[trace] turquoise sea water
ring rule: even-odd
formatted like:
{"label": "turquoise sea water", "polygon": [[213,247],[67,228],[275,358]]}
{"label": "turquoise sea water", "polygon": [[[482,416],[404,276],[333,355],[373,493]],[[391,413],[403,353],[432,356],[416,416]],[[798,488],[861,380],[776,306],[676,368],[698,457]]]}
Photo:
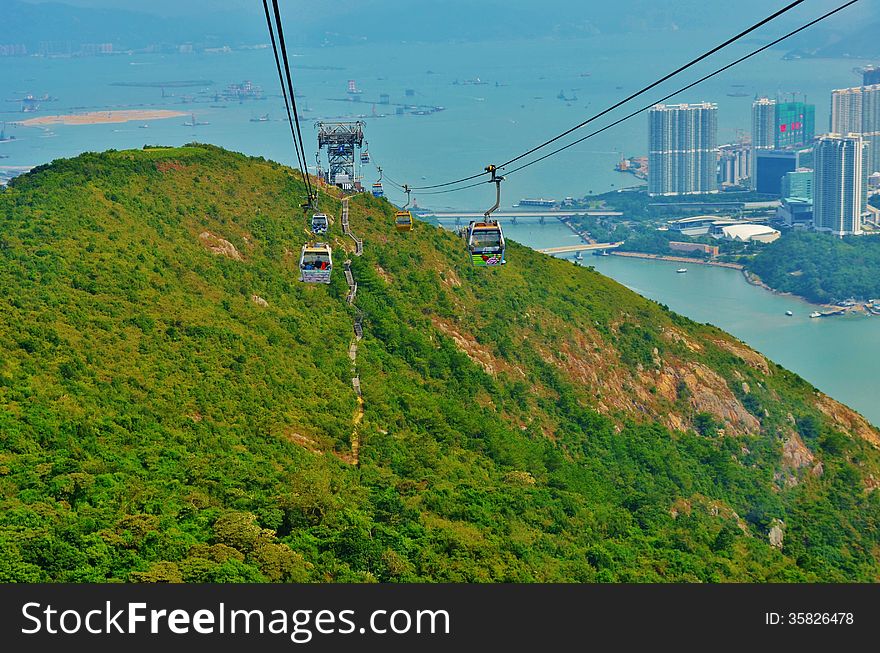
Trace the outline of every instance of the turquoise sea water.
{"label": "turquoise sea water", "polygon": [[[481,171],[485,164],[502,161],[591,115],[715,43],[701,34],[666,33],[633,40],[605,37],[455,44],[365,45],[341,48],[297,49],[292,60],[300,99],[309,165],[314,165],[315,119],[363,117],[374,163],[364,167],[365,182],[375,179],[377,162],[393,180],[422,186]],[[29,93],[55,95],[59,100],[44,104],[36,116],[115,108],[173,109],[195,114],[204,127],[183,126],[189,117],[126,124],[37,128],[6,127],[17,140],[0,144],[0,166],[29,166],[85,151],[202,141],[292,164],[294,160],[270,49],[216,54],[168,55],[120,55],[74,59],[7,58],[0,69],[0,122],[27,118],[10,99]],[[674,274],[679,264],[608,257],[586,257],[585,263],[692,319],[720,326],[880,424],[876,385],[880,377],[880,323],[877,318],[851,317],[809,320],[810,305],[748,285],[737,271],[692,265],[686,275]],[[729,97],[728,91],[767,94],[801,92],[817,105],[817,130],[827,125],[830,89],[856,84],[855,60],[782,61],[779,52],[769,52],[673,100],[719,103],[719,141],[728,141],[749,128],[751,97]],[[546,162],[507,178],[502,205],[510,206],[522,197],[578,197],[633,184],[635,178],[611,171],[621,152],[628,156],[646,152],[647,121],[640,116]],[[507,236],[536,248],[576,243],[576,237],[561,224],[506,225]],[[184,103],[182,96],[224,87],[247,79],[263,86],[270,96],[264,101]],[[414,194],[420,205],[440,209],[480,209],[492,204],[491,190],[483,187],[455,194]],[[167,90],[113,86],[112,82],[148,82],[211,79],[211,87]],[[392,102],[443,106],[446,110],[428,115],[394,116],[394,108],[377,104],[379,93],[389,93]],[[345,89],[350,78],[363,90],[358,102],[348,101]],[[676,86],[666,84],[635,105],[649,104]],[[740,46],[714,63],[726,62],[754,46]],[[267,112],[272,120],[263,124],[249,121]],[[703,66],[686,77],[692,80],[713,66]],[[387,187],[392,202],[403,198]],[[479,77],[485,84],[460,83]]]}

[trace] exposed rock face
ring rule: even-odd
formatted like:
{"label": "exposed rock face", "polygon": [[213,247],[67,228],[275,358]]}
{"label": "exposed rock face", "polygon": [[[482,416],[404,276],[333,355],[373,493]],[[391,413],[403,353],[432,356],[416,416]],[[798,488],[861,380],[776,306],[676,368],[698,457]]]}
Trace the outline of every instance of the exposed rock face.
{"label": "exposed rock face", "polygon": [[783,466],[793,471],[797,470],[810,465],[816,460],[811,451],[807,448],[800,436],[793,431],[783,444],[782,461]]}
{"label": "exposed rock face", "polygon": [[462,332],[449,322],[435,317],[432,322],[443,333],[453,339],[459,349],[465,353],[469,358],[478,364],[489,374],[495,374],[499,371],[513,371],[519,376],[524,377],[524,373],[520,369],[510,365],[504,361],[497,358],[494,354],[479,343],[472,335]]}
{"label": "exposed rock face", "polygon": [[393,280],[386,270],[377,264],[375,267],[377,273],[381,279],[387,283],[393,283]]}
{"label": "exposed rock face", "polygon": [[748,412],[735,396],[723,378],[708,367],[700,363],[690,363],[687,369],[678,371],[691,393],[691,404],[697,412],[705,412],[715,416],[723,421],[736,432],[754,433],[760,431],[760,421]]}
{"label": "exposed rock face", "polygon": [[203,245],[215,254],[225,256],[234,260],[243,261],[244,259],[242,255],[232,243],[213,234],[207,231],[205,231],[199,234],[199,238]]}
{"label": "exposed rock face", "polygon": [[815,406],[832,420],[843,432],[855,434],[869,442],[876,447],[880,448],[880,432],[868,423],[866,419],[851,409],[823,394],[817,393]]}
{"label": "exposed rock face", "polygon": [[775,518],[768,535],[769,542],[771,546],[778,549],[782,549],[783,546],[785,525],[783,521]]}
{"label": "exposed rock face", "polygon": [[765,375],[771,375],[770,365],[765,357],[743,345],[739,345],[727,340],[714,340],[715,344],[742,359],[745,363],[761,372]]}

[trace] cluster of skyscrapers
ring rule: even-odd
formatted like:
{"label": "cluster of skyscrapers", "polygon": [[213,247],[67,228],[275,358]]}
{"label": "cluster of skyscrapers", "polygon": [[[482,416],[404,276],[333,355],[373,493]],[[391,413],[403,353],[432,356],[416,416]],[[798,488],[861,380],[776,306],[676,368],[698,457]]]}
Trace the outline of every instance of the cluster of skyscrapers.
{"label": "cluster of skyscrapers", "polygon": [[658,105],[649,111],[648,192],[653,196],[717,193],[728,188],[748,188],[758,192],[781,197],[798,224],[842,236],[861,234],[870,180],[880,181],[880,66],[864,68],[862,86],[833,90],[831,97],[831,118],[828,133],[816,135],[815,106],[803,100],[757,97],[752,106],[751,139],[719,146],[717,142],[717,105],[713,103]]}

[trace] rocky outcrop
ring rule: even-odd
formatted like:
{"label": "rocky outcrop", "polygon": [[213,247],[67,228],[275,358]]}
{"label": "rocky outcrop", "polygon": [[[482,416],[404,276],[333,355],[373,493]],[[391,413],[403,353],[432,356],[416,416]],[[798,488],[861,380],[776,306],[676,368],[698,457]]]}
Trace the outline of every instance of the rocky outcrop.
{"label": "rocky outcrop", "polygon": [[769,364],[766,358],[757,352],[744,345],[737,344],[727,340],[715,340],[714,343],[723,349],[733,354],[742,360],[748,365],[759,371],[765,375],[770,375],[772,372]]}
{"label": "rocky outcrop", "polygon": [[225,256],[234,260],[243,261],[244,258],[235,246],[229,241],[221,238],[207,231],[205,231],[199,234],[199,238],[203,245],[215,254]]}
{"label": "rocky outcrop", "polygon": [[851,409],[823,394],[817,392],[815,406],[832,420],[834,424],[844,432],[857,435],[880,449],[880,431],[868,423],[866,419]]}
{"label": "rocky outcrop", "polygon": [[774,519],[768,534],[768,539],[771,546],[777,549],[782,549],[784,540],[785,525],[783,521],[778,519]]}

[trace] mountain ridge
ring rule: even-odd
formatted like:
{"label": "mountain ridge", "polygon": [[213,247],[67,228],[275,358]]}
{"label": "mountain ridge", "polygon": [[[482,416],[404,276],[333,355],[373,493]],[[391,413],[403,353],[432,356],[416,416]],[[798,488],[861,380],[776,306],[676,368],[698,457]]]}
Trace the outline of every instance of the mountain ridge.
{"label": "mountain ridge", "polygon": [[[86,155],[39,167],[0,192],[0,278],[7,307],[0,318],[0,484],[2,495],[0,579],[55,581],[584,581],[877,580],[878,433],[864,419],[715,327],[694,323],[596,273],[511,243],[504,269],[472,269],[460,237],[420,222],[412,233],[395,233],[392,206],[365,194],[350,198],[352,231],[365,242],[361,258],[339,228],[340,195],[325,188],[319,206],[335,220],[328,235],[336,267],[329,287],[297,283],[298,248],[309,234],[299,206],[306,194],[299,173],[271,162],[196,145]],[[361,423],[349,355],[355,316],[341,268],[347,256],[358,283],[356,303],[364,318],[356,365],[364,402]],[[359,433],[358,465],[351,465],[354,427]]]}

